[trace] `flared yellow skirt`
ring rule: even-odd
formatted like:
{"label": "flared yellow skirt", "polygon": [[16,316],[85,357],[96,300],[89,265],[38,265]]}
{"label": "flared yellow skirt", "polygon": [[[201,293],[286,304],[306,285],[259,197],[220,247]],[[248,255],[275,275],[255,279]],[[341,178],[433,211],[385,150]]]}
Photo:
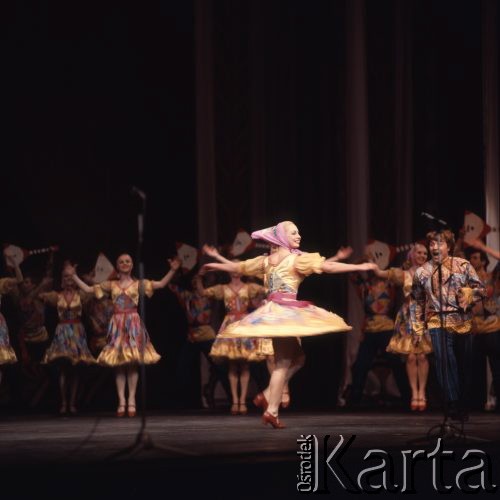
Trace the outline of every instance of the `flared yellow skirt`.
{"label": "flared yellow skirt", "polygon": [[412,341],[412,337],[407,335],[401,335],[398,333],[393,336],[390,341],[386,349],[387,352],[398,354],[430,354],[433,350],[432,344],[430,338],[425,334],[420,343],[416,347]]}
{"label": "flared yellow skirt", "polygon": [[224,338],[257,337],[275,338],[280,337],[305,337],[331,333],[346,332],[352,329],[341,317],[324,309],[311,305],[304,307],[298,307],[283,305],[269,301],[239,321],[232,323],[223,331],[217,337]]}
{"label": "flared yellow skirt", "polygon": [[112,367],[122,366],[132,364],[139,364],[142,362],[146,365],[157,363],[161,358],[152,345],[149,342],[144,349],[143,357],[138,348],[126,346],[119,348],[107,345],[103,349],[98,357],[97,361],[100,365]]}

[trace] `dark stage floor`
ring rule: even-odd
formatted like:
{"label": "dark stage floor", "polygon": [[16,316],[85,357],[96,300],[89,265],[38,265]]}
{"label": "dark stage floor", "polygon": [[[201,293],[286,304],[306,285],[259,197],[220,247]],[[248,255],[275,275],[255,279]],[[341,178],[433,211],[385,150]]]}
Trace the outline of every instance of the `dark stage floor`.
{"label": "dark stage floor", "polygon": [[[180,413],[155,413],[147,417],[147,430],[157,448],[141,450],[134,454],[121,454],[136,438],[142,419],[117,419],[111,414],[84,415],[68,418],[61,418],[48,415],[2,415],[0,423],[0,469],[2,473],[2,498],[32,498],[42,496],[53,498],[164,498],[201,496],[207,498],[286,498],[298,496],[297,488],[300,460],[312,462],[306,454],[298,455],[298,437],[316,434],[319,443],[318,482],[319,490],[329,489],[326,497],[355,498],[360,496],[345,490],[335,476],[335,471],[347,488],[365,468],[381,463],[381,459],[362,460],[368,449],[384,449],[395,474],[393,484],[399,482],[398,489],[402,488],[403,450],[436,450],[437,436],[425,441],[428,430],[443,421],[439,413],[383,413],[367,412],[351,413],[339,411],[319,412],[286,412],[281,416],[288,427],[280,431],[262,426],[258,413],[235,417],[220,412],[200,411]],[[464,428],[467,441],[463,443],[447,441],[442,448],[455,453],[454,459],[445,463],[444,483],[438,477],[433,485],[431,457],[415,465],[415,496],[442,495],[435,490],[447,481],[453,485],[454,494],[460,494],[455,478],[462,469],[478,464],[481,460],[460,461],[467,450],[480,450],[491,462],[492,482],[500,485],[500,414],[474,413]],[[341,434],[346,441],[355,434],[355,440],[345,450],[340,462],[333,463],[334,472],[321,464],[324,435],[331,435],[326,447],[329,455],[339,442]],[[383,483],[380,470],[368,484]],[[481,483],[478,471],[467,484]],[[492,496],[480,486],[478,495]],[[366,495],[367,483],[362,483],[362,495]],[[341,466],[347,470],[347,477],[342,477]],[[322,481],[324,468],[327,472],[327,482]],[[487,477],[484,481],[486,488],[490,484]]]}

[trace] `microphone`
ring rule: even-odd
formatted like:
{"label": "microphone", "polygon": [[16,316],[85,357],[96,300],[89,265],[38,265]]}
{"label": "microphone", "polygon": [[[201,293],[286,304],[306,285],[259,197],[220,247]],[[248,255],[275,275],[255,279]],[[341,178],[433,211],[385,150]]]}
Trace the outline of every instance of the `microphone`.
{"label": "microphone", "polygon": [[146,195],[144,191],[135,186],[132,186],[130,192],[131,194],[136,195],[142,199],[143,200],[147,199],[146,198]]}
{"label": "microphone", "polygon": [[421,212],[421,216],[423,216],[430,220],[434,221],[445,227],[449,226],[448,225],[444,220],[440,219],[437,218],[426,212]]}

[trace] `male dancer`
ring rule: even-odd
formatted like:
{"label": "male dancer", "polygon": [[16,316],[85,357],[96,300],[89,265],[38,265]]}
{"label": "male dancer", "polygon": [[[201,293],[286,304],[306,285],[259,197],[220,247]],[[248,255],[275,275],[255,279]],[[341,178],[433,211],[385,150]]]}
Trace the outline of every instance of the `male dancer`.
{"label": "male dancer", "polygon": [[472,306],[486,295],[485,288],[471,264],[467,260],[453,256],[454,236],[449,229],[434,231],[427,234],[427,239],[431,260],[416,270],[413,281],[412,294],[414,301],[410,307],[411,316],[416,344],[422,340],[425,330],[428,329],[432,341],[437,378],[446,402],[446,415],[455,420],[467,420],[467,402],[470,398],[471,382],[470,370],[472,358]]}

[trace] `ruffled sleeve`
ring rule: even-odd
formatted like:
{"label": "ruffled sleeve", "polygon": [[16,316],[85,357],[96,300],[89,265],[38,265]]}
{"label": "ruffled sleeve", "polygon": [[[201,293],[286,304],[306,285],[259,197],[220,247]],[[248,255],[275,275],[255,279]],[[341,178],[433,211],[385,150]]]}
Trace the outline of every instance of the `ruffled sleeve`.
{"label": "ruffled sleeve", "polygon": [[265,256],[258,256],[258,257],[240,262],[238,272],[241,274],[248,276],[259,276],[264,274],[264,264]]}
{"label": "ruffled sleeve", "polygon": [[105,295],[109,295],[111,291],[111,281],[104,281],[99,284],[95,285],[94,286],[94,294],[97,299],[101,299]]}
{"label": "ruffled sleeve", "polygon": [[58,301],[59,297],[57,292],[53,291],[49,292],[44,292],[39,294],[38,297],[41,300],[46,304],[47,304],[51,306],[57,306]]}
{"label": "ruffled sleeve", "polygon": [[12,291],[16,285],[18,281],[14,278],[3,278],[1,279],[0,280],[0,295],[6,294]]}
{"label": "ruffled sleeve", "polygon": [[204,289],[203,294],[206,297],[215,299],[219,300],[223,300],[224,298],[224,290],[222,285],[215,285],[215,286]]}
{"label": "ruffled sleeve", "polygon": [[154,293],[153,282],[150,280],[148,280],[144,279],[143,282],[144,289],[144,293],[148,298],[152,297],[153,293]]}
{"label": "ruffled sleeve", "polygon": [[304,253],[296,257],[294,264],[296,271],[303,275],[308,276],[314,273],[319,274],[323,273],[322,266],[323,262],[325,261],[325,257],[323,257],[318,253]]}

